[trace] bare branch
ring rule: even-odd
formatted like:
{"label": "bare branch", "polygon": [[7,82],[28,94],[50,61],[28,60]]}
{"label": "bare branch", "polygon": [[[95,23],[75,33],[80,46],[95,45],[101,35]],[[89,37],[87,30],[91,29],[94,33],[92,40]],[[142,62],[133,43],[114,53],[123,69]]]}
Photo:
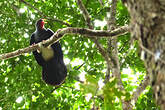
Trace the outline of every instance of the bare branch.
{"label": "bare branch", "polygon": [[1,54],[0,55],[0,60],[12,58],[20,55],[24,53],[27,53],[35,50],[39,48],[39,46],[40,45],[36,44],[22,49],[20,49],[9,53]]}
{"label": "bare branch", "polygon": [[112,0],[112,2],[108,4],[112,7],[108,8],[107,17],[106,18],[108,26],[108,30],[111,30],[115,28],[116,21],[115,16],[116,16],[116,12],[117,0]]}
{"label": "bare branch", "polygon": [[150,82],[149,74],[147,74],[144,79],[141,83],[136,89],[136,90],[133,94],[132,101],[134,101],[136,103],[137,100],[140,95],[145,89],[149,84]]}
{"label": "bare branch", "polygon": [[100,6],[104,6],[104,4],[102,0],[99,0],[99,3],[102,5]]}
{"label": "bare branch", "polygon": [[[108,69],[110,73],[110,67],[111,69],[110,64],[110,58],[107,52],[102,45],[101,45],[96,37],[93,38],[93,39],[96,45],[96,46],[101,54],[104,58],[107,64],[107,71]],[[87,10],[84,5],[83,6],[82,0],[77,0],[79,6],[81,11],[83,12],[83,15],[86,21],[89,28],[92,29],[93,29],[93,27],[91,23],[90,15],[89,15]],[[110,76],[110,75],[107,76],[106,74],[105,80],[108,80]]]}
{"label": "bare branch", "polygon": [[74,28],[70,27],[57,30],[53,36],[42,45],[46,46],[50,46],[49,45],[54,43],[55,42],[56,42],[61,39],[64,35],[69,34],[77,34],[85,36],[89,38],[98,37],[105,37],[103,38],[108,37],[113,37],[117,36],[122,35],[128,32],[129,27],[126,25],[127,26],[122,26],[122,27],[111,32],[103,30],[94,30],[83,28]]}
{"label": "bare branch", "polygon": [[[105,59],[108,65],[110,61],[110,59],[107,53],[102,45],[98,42],[97,38],[95,38],[93,39],[95,44],[99,50],[99,51],[101,54]],[[97,37],[98,37],[98,36],[97,35]]]}
{"label": "bare branch", "polygon": [[[82,1],[83,0],[77,0],[78,6],[80,7],[80,11],[81,10],[86,21],[89,28],[89,29],[93,29],[93,27],[91,23],[91,19],[89,14]],[[108,63],[109,61],[109,59],[108,54],[105,50],[103,46],[101,45],[96,37],[99,37],[97,36],[95,37],[92,38],[94,39],[92,39],[96,45],[96,47],[97,47],[99,51],[105,59]]]}
{"label": "bare branch", "polygon": [[[108,37],[108,36],[110,37],[119,36],[114,34],[115,33],[115,29],[112,33],[107,31],[95,30],[88,29],[82,28],[75,28],[67,27],[69,28],[65,28],[57,30],[51,38],[41,43],[45,46],[48,46],[55,42],[59,41],[64,35],[69,34],[78,34],[83,35],[89,37],[96,37],[94,36],[103,37]],[[35,50],[40,47],[37,45],[39,44],[35,44],[35,45],[27,47],[27,48],[17,50],[13,52],[9,53],[1,54],[0,57],[1,61],[3,59],[6,59],[18,56],[24,53],[27,53]],[[121,29],[125,28],[124,30],[128,32],[128,26],[124,26],[126,27],[121,27]],[[119,29],[117,29],[116,32],[118,33]],[[118,34],[121,35],[122,33]],[[126,33],[126,32],[123,33],[123,34]]]}
{"label": "bare branch", "polygon": [[[107,68],[106,74],[105,77],[105,81],[103,82],[108,82],[110,78],[110,70],[112,70],[112,74],[116,76],[117,76],[116,73],[117,75],[119,71],[118,70],[119,68],[114,68],[114,65],[116,65],[118,61],[117,56],[116,58],[117,52],[117,48],[116,50],[117,46],[116,40],[115,38],[113,39],[109,38],[107,42],[108,47],[107,51],[108,55],[109,56],[111,61]],[[115,21],[116,9],[116,2],[117,2],[116,0],[112,0],[111,6],[112,7],[108,8],[107,17],[104,18],[106,18],[108,30],[113,30],[115,28],[115,24],[116,20]],[[117,77],[117,80],[118,78],[120,83],[120,78]],[[111,66],[111,67],[109,66],[110,64]],[[102,3],[101,5],[103,6]],[[118,65],[116,66],[118,67]],[[110,3],[109,4],[110,6]]]}
{"label": "bare branch", "polygon": [[90,16],[84,5],[81,0],[77,0],[78,5],[83,14],[84,17],[86,21],[89,28],[92,29],[93,29],[93,25],[92,27],[91,22]]}
{"label": "bare branch", "polygon": [[[116,38],[109,38],[107,42],[108,47],[107,52],[108,50],[108,54],[111,60],[111,66],[112,66],[111,68],[107,68],[106,77],[105,75],[106,79],[105,77],[105,82],[109,81],[110,75],[110,70],[112,70],[112,74],[119,80],[119,82],[121,81],[118,74],[119,74],[120,70],[118,57],[117,56],[118,52],[117,47],[117,42]],[[108,30],[114,30],[115,28],[115,22],[116,22],[115,18],[116,12],[116,8],[117,0],[112,0],[112,1],[110,4],[109,2],[110,8],[108,8],[107,12],[107,16],[106,18]]]}
{"label": "bare branch", "polygon": [[[111,60],[111,62],[110,62],[112,66],[111,69],[112,73],[112,77],[113,76],[118,79],[118,83],[119,89],[125,91],[122,81],[121,76],[120,68],[120,64],[118,56],[118,49],[117,42],[117,38],[108,38],[107,44],[108,46],[108,54]],[[114,30],[116,27],[116,18],[115,20],[116,12],[117,0],[111,0],[113,1],[109,2],[110,8],[108,8],[107,12],[107,16],[106,18],[108,30]],[[129,101],[122,100],[122,106],[123,110],[125,110],[132,109],[132,105],[131,104]],[[109,80],[110,76],[110,68],[107,68],[106,76],[105,81],[106,83]]]}
{"label": "bare branch", "polygon": [[41,16],[45,17],[49,20],[55,21],[68,26],[71,27],[71,25],[61,20],[55,18],[51,18],[47,16],[37,8],[32,5],[24,0],[21,0],[19,1],[30,7],[37,11]]}

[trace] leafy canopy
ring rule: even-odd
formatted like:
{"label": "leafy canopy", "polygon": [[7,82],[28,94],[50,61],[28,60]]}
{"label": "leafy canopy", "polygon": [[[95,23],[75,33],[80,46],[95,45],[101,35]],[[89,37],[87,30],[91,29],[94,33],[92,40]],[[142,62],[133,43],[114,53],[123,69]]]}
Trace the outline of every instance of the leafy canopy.
{"label": "leafy canopy", "polygon": [[[68,76],[64,84],[58,88],[46,85],[41,78],[41,67],[36,62],[31,52],[30,53],[6,60],[0,61],[0,83],[1,87],[0,92],[0,108],[6,109],[32,109],[51,110],[60,109],[65,110],[72,109],[70,110],[83,109],[91,109],[94,104],[101,109],[121,109],[121,99],[123,95],[128,101],[131,96],[131,92],[133,92],[140,83],[145,75],[145,71],[143,63],[137,55],[138,48],[137,47],[137,43],[130,47],[130,35],[128,34],[118,37],[119,51],[119,57],[121,65],[121,71],[127,68],[132,72],[125,72],[123,71],[121,76],[123,80],[124,86],[128,92],[124,93],[116,88],[116,80],[113,79],[101,88],[100,86],[104,80],[106,68],[106,65],[104,59],[99,52],[92,40],[79,35],[68,35],[60,40],[64,54],[65,59],[68,69]],[[0,53],[5,53],[29,46],[30,37],[35,28],[35,24],[36,20],[44,17],[49,18],[48,22],[45,27],[53,30],[54,31],[68,26],[54,20],[54,19],[58,19],[69,24],[73,27],[77,27],[88,28],[81,12],[75,0],[26,0],[26,3],[15,0],[8,0],[10,1],[1,0],[0,3],[0,49]],[[107,4],[105,0],[105,7],[102,7],[98,0],[82,0],[91,17],[92,22],[94,25],[94,29],[107,29],[106,25],[104,25],[107,8]],[[148,88],[147,93],[143,94],[138,101],[136,107],[138,110],[143,108],[152,109],[156,108],[152,100],[150,88]],[[116,18],[118,27],[119,26],[129,23],[129,15],[125,7],[119,2],[117,6],[117,13]],[[108,39],[100,39],[100,43],[107,49],[106,40]],[[85,83],[80,83],[78,80],[80,75],[80,80],[86,80]],[[85,63],[80,69],[76,70],[82,63]],[[36,9],[40,11],[39,13]]]}

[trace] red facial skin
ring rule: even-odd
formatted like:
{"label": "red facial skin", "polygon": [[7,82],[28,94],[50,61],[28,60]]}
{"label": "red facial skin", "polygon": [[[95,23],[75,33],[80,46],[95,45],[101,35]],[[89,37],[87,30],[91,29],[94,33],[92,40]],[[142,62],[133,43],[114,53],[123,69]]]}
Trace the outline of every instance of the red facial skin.
{"label": "red facial skin", "polygon": [[41,24],[41,28],[45,27],[44,26],[44,20],[42,20]]}

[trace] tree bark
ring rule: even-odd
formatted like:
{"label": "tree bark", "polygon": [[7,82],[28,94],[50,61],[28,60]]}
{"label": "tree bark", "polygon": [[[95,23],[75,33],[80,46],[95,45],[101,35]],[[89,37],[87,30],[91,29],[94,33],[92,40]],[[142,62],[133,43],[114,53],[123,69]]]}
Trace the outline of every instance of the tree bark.
{"label": "tree bark", "polygon": [[165,110],[165,1],[163,0],[123,0],[123,2],[127,7],[130,13],[131,19],[130,25],[131,27],[131,33],[133,37],[136,37],[139,41],[139,45],[141,48],[141,56],[142,54],[144,60],[145,66],[150,76],[151,85],[153,90],[153,95],[155,100],[158,105],[160,105],[161,110]]}

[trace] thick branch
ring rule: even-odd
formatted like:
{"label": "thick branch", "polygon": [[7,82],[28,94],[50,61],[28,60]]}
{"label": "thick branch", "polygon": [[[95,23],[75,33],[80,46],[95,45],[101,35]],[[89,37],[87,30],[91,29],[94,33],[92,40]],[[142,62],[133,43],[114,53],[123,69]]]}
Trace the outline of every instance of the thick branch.
{"label": "thick branch", "polygon": [[22,49],[20,49],[9,53],[1,54],[0,56],[0,60],[12,58],[20,55],[24,53],[27,53],[35,50],[39,48],[39,46],[40,45],[36,44]]}
{"label": "thick branch", "polygon": [[[120,74],[120,67],[119,60],[117,55],[118,55],[117,43],[117,39],[115,38],[109,38],[108,41],[108,51],[107,49],[110,58],[111,58],[112,71],[112,75],[116,77],[118,80],[118,84],[120,85],[120,89],[122,90],[124,89],[123,86]],[[108,30],[112,30],[111,31],[115,29],[116,25],[115,27],[116,21],[115,17],[116,15],[116,10],[117,0],[113,0],[109,3],[110,7],[109,10],[108,10],[106,19],[107,23]],[[107,82],[108,81],[110,77],[109,73],[110,75],[110,69],[107,69],[106,78]]]}
{"label": "thick branch", "polygon": [[90,38],[91,36],[91,38],[95,37],[99,38],[97,37],[105,37],[103,38],[108,37],[113,37],[117,36],[122,35],[128,32],[129,27],[127,25],[125,26],[120,27],[122,28],[115,29],[115,30],[111,32],[103,30],[94,30],[83,28],[71,28],[71,27],[60,29],[57,31],[56,32],[53,36],[53,37],[50,38],[50,40],[47,40],[45,46],[47,46],[51,44],[60,39],[63,35],[68,34],[79,34]]}
{"label": "thick branch", "polygon": [[[124,26],[119,29],[117,29],[111,32],[98,30],[94,30],[82,28],[71,28],[71,27],[60,29],[54,33],[54,35],[49,39],[43,42],[42,42],[44,46],[46,46],[50,45],[55,42],[56,42],[61,39],[64,35],[69,34],[78,34],[83,35],[89,37],[96,37],[94,36],[103,37],[112,37],[120,35],[127,33],[129,28],[127,27],[129,26]],[[27,47],[27,48],[17,50],[13,52],[4,54],[1,54],[0,57],[1,61],[3,59],[6,59],[18,56],[24,53],[26,53],[36,50],[38,48],[38,44],[35,44],[35,45]],[[119,34],[118,35],[116,34],[115,33],[115,32]],[[119,30],[121,29],[122,31]],[[123,31],[124,30],[126,31]]]}
{"label": "thick branch", "polygon": [[24,0],[21,0],[19,1],[30,7],[37,11],[41,16],[45,17],[49,20],[55,21],[68,26],[71,27],[71,25],[61,20],[54,18],[47,17],[45,14],[35,7],[29,3]]}
{"label": "thick branch", "polygon": [[[118,76],[117,74],[120,73],[116,71],[120,70],[119,66],[115,64],[118,64],[119,61],[117,55],[118,54],[117,47],[117,39],[114,38],[114,39],[109,38],[107,42],[108,47],[107,52],[108,50],[108,54],[111,59],[111,67],[112,65],[111,69],[109,65],[109,69],[108,67],[107,70],[105,78],[105,82],[108,82],[110,78],[110,70],[112,70],[112,73],[113,75]],[[110,7],[107,13],[107,17],[106,18],[108,30],[113,30],[115,29],[115,25],[116,19],[115,20],[116,12],[116,8],[117,0],[113,0],[111,1],[113,2],[109,3]],[[120,82],[120,78],[118,77],[116,78],[119,79],[119,83]],[[114,66],[115,65],[118,67],[114,68]]]}
{"label": "thick branch", "polygon": [[[108,46],[108,50],[107,50],[112,62],[111,61],[112,68],[111,66],[112,70],[111,68],[112,72],[112,76],[116,76],[114,77],[118,79],[118,83],[119,89],[124,91],[125,90],[122,82],[120,70],[120,64],[118,56],[118,49],[117,42],[117,38],[108,38],[108,43],[107,41]],[[109,2],[110,7],[107,13],[107,17],[106,18],[108,30],[114,30],[116,27],[116,18],[115,20],[116,12],[117,0],[111,0],[113,1]],[[122,106],[123,110],[125,110],[132,109],[132,105],[131,104],[129,101],[122,100]],[[110,77],[110,69],[107,69],[106,78],[105,82],[106,80],[108,81]]]}

